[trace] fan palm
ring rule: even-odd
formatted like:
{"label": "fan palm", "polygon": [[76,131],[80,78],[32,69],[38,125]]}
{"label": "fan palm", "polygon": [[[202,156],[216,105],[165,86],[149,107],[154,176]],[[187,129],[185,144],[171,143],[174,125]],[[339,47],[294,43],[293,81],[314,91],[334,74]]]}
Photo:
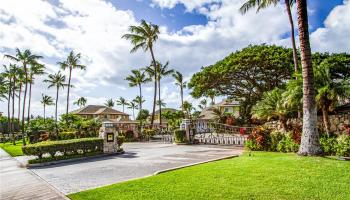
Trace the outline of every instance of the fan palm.
{"label": "fan palm", "polygon": [[78,63],[80,63],[81,54],[79,53],[75,54],[74,51],[71,51],[68,56],[66,60],[62,62],[58,62],[58,63],[61,67],[64,70],[69,69],[68,83],[67,100],[66,110],[66,114],[68,114],[69,108],[69,98],[70,94],[71,80],[72,70],[77,69],[86,70],[86,66]]}
{"label": "fan palm", "polygon": [[129,101],[131,102],[127,102],[129,103],[127,104],[129,109],[132,109],[133,115],[133,120],[135,120],[135,114],[134,110],[137,109],[137,103],[134,101]]}
{"label": "fan palm", "polygon": [[128,103],[126,99],[122,97],[121,97],[116,101],[117,103],[117,105],[121,105],[122,107],[123,113],[124,111],[125,104],[126,105],[128,105]]}
{"label": "fan palm", "polygon": [[110,108],[114,107],[115,104],[113,99],[111,98],[109,99],[107,99],[104,105]]}
{"label": "fan palm", "polygon": [[43,109],[44,123],[46,119],[46,106],[54,105],[52,97],[51,97],[47,95],[42,94],[42,98],[41,103],[43,105]]}
{"label": "fan palm", "polygon": [[185,87],[186,89],[186,84],[188,83],[184,82],[182,73],[181,73],[177,71],[175,71],[172,76],[174,77],[175,81],[175,85],[179,86],[180,90],[181,104],[181,108],[183,108],[183,102],[184,104],[183,95],[183,91]]}
{"label": "fan palm", "polygon": [[[58,98],[59,94],[59,90],[60,88],[65,89],[63,88],[69,85],[65,83],[66,79],[66,76],[60,73],[62,72],[58,71],[57,73],[53,74],[49,74],[48,79],[44,80],[44,82],[49,83],[48,89],[49,88],[56,87],[56,91],[55,108],[55,121],[57,125],[57,119],[58,121],[57,114]],[[57,132],[57,128],[56,126],[56,130]]]}
{"label": "fan palm", "polygon": [[21,125],[22,131],[22,138],[24,147],[26,145],[25,138],[25,128],[24,124],[26,99],[27,95],[28,83],[28,70],[27,66],[32,63],[37,63],[37,60],[42,58],[42,56],[39,56],[31,53],[31,51],[27,49],[24,52],[20,51],[17,47],[16,51],[16,55],[15,56],[9,55],[5,55],[5,57],[16,62],[21,63],[24,71],[25,79],[25,87],[23,99],[22,116],[22,127]]}
{"label": "fan palm", "polygon": [[76,105],[80,107],[84,107],[86,105],[87,101],[87,99],[83,97],[80,97],[75,103],[74,101],[74,105]]}
{"label": "fan palm", "polygon": [[142,84],[146,83],[152,80],[146,76],[145,72],[144,72],[140,70],[131,70],[132,74],[126,77],[126,80],[129,81],[129,85],[130,87],[134,87],[138,86],[139,88],[139,96],[141,100],[139,102],[139,110],[142,110]]}
{"label": "fan palm", "polygon": [[[293,51],[294,69],[296,73],[298,70],[298,58],[296,46],[295,41],[294,24],[292,15],[291,10],[292,5],[294,4],[296,0],[284,0],[285,5],[290,25],[291,33],[291,39]],[[245,3],[244,3],[240,9],[241,13],[244,14],[248,12],[251,8],[257,7],[257,12],[261,11],[260,10],[272,5],[276,6],[280,1],[278,0],[249,0]]]}
{"label": "fan palm", "polygon": [[36,75],[41,75],[45,74],[45,66],[42,64],[37,63],[35,62],[36,63],[31,63],[31,66],[29,70],[29,78],[28,83],[29,81],[29,86],[28,109],[28,116],[27,114],[28,126],[30,122],[30,109],[31,105],[32,87],[33,83],[34,85],[34,80]]}
{"label": "fan palm", "polygon": [[[153,48],[154,44],[158,38],[159,33],[159,26],[151,23],[147,23],[145,20],[141,20],[141,22],[139,26],[130,26],[129,28],[129,32],[131,33],[125,34],[121,37],[131,41],[133,47],[130,52],[132,53],[137,51],[137,50],[141,49],[145,51],[150,51],[151,56],[152,60],[152,64],[155,71],[156,69],[156,60],[154,54]],[[153,125],[157,93],[157,76],[155,72],[154,77],[154,90],[153,109],[153,113],[151,119],[151,125]]]}
{"label": "fan palm", "polygon": [[160,125],[162,125],[162,111],[161,88],[161,80],[162,78],[170,75],[174,73],[174,70],[170,69],[168,69],[169,63],[169,61],[167,61],[164,65],[159,62],[157,62],[157,66],[156,70],[158,85],[158,101],[156,103],[159,107],[159,113]]}

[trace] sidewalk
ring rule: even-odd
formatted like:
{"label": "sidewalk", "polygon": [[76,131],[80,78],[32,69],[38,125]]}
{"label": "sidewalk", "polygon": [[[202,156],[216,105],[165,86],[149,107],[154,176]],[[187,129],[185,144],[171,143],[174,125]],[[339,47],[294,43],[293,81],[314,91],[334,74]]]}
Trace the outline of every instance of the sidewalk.
{"label": "sidewalk", "polygon": [[39,177],[28,170],[24,168],[20,168],[18,162],[4,151],[4,150],[0,148],[0,199],[23,200],[29,199],[42,200],[67,200],[68,198],[66,197],[57,190],[43,180]]}

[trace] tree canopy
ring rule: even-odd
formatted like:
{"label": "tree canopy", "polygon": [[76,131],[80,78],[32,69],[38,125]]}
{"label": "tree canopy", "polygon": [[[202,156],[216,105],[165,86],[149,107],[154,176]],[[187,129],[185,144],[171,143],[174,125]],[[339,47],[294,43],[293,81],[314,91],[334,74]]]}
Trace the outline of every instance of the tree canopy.
{"label": "tree canopy", "polygon": [[194,74],[189,83],[189,88],[192,89],[191,95],[196,98],[207,96],[209,91],[213,91],[218,95],[232,97],[241,101],[241,114],[245,117],[250,117],[251,108],[257,101],[261,99],[263,93],[285,84],[288,79],[290,79],[293,69],[293,54],[291,49],[273,45],[251,45],[239,51],[233,53],[213,65],[202,68],[200,72]]}

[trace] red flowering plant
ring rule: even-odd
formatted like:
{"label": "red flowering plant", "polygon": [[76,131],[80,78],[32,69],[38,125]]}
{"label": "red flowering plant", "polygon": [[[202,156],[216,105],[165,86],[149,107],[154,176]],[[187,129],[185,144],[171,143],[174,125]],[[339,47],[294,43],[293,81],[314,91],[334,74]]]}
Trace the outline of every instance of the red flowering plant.
{"label": "red flowering plant", "polygon": [[256,151],[265,151],[269,150],[271,141],[270,132],[272,130],[262,127],[263,126],[259,126],[254,129],[248,137],[245,145],[248,149]]}

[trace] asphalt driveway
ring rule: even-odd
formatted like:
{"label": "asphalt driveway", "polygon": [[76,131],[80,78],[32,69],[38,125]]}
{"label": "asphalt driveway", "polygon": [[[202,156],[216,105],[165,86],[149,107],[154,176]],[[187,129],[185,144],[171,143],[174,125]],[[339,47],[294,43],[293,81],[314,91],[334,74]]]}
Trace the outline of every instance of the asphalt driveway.
{"label": "asphalt driveway", "polygon": [[235,155],[242,153],[242,147],[207,145],[177,145],[154,142],[150,143],[127,143],[123,146],[126,153],[122,155],[88,159],[88,160],[43,167],[33,168],[30,170],[33,172],[62,192],[62,193],[67,194],[111,184],[119,182],[151,175],[158,171],[209,160]]}

